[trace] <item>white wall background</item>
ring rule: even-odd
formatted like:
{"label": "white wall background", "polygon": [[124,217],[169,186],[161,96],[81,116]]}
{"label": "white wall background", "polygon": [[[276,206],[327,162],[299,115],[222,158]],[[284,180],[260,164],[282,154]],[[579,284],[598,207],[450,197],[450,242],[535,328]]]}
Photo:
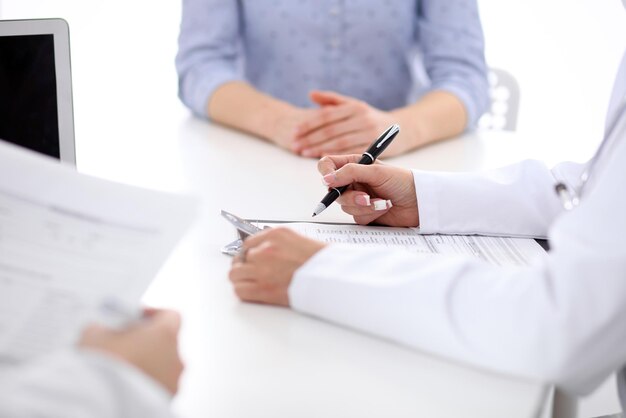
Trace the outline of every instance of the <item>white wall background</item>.
{"label": "white wall background", "polygon": [[521,1],[505,0],[479,0],[487,46],[486,52],[489,65],[506,69],[512,72],[520,83],[521,99],[518,131],[530,139],[544,142],[549,158],[563,159],[586,160],[601,137],[606,109],[613,80],[623,52],[626,47],[626,12],[619,0],[525,0]]}
{"label": "white wall background", "polygon": [[[127,146],[145,146],[146,142],[176,137],[176,124],[187,112],[176,100],[176,77],[173,64],[180,11],[180,1],[116,0],[101,1],[51,0],[0,0],[0,17],[7,19],[42,17],[62,17],[69,21],[71,31],[77,148],[80,169],[98,175],[99,168],[121,158],[106,154],[106,141],[121,141]],[[626,14],[619,0],[479,0],[487,42],[487,58],[491,66],[507,69],[518,78],[522,93],[518,131],[528,140],[541,144],[542,158],[551,163],[564,159],[586,160],[601,138],[606,108],[614,75],[626,43]],[[613,383],[609,382],[595,394],[581,403],[580,417],[588,417],[614,412],[618,407]],[[103,103],[116,103],[103,109]]]}

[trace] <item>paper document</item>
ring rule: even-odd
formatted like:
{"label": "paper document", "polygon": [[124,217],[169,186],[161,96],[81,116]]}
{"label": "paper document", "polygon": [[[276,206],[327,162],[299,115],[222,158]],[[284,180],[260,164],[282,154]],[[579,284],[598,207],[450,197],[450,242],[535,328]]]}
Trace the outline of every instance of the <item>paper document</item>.
{"label": "paper document", "polygon": [[84,325],[98,317],[100,302],[112,298],[130,306],[138,306],[140,299],[167,256],[195,216],[196,202],[191,198],[140,189],[82,175],[56,161],[18,148],[0,141],[0,363],[16,362],[74,343]]}
{"label": "paper document", "polygon": [[483,260],[492,264],[504,266],[517,266],[528,265],[531,261],[545,252],[541,246],[533,239],[502,237],[451,235],[424,235],[414,228],[404,228],[315,223],[275,223],[259,221],[259,227],[267,226],[271,227],[282,226],[288,227],[310,238],[327,243],[335,243],[350,244],[362,246],[378,246],[400,248],[414,253],[427,254],[458,255],[469,255]]}

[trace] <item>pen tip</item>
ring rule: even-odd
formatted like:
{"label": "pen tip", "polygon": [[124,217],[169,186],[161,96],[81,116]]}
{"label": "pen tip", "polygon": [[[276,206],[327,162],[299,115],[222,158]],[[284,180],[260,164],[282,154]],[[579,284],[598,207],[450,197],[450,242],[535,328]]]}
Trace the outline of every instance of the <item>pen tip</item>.
{"label": "pen tip", "polygon": [[312,217],[315,217],[316,215],[315,211],[312,215]]}
{"label": "pen tip", "polygon": [[323,203],[319,203],[314,210],[312,217],[314,217],[318,215],[323,212],[326,208],[326,207]]}

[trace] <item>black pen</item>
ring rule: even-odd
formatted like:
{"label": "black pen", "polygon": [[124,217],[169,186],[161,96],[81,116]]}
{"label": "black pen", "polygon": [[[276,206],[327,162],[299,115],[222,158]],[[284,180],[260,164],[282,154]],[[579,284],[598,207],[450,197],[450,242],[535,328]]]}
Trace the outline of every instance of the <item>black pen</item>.
{"label": "black pen", "polygon": [[[363,153],[361,158],[357,164],[368,165],[373,163],[384,150],[385,150],[400,131],[399,125],[395,124],[390,127],[374,141],[370,147]],[[313,213],[313,217],[320,214],[344,192],[348,187],[348,185],[336,188],[332,188],[316,207]]]}

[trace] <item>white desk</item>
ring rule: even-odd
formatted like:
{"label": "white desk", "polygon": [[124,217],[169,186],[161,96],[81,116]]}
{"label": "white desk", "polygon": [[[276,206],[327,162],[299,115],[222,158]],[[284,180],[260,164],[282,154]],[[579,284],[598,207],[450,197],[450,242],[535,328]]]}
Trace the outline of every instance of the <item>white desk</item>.
{"label": "white desk", "polygon": [[[147,303],[174,307],[182,312],[184,320],[180,346],[187,367],[174,408],[183,417],[403,417],[533,417],[544,395],[541,385],[486,373],[457,365],[368,336],[303,316],[287,309],[241,303],[235,297],[227,278],[230,259],[220,253],[220,247],[235,237],[234,229],[218,215],[221,207],[244,217],[295,220],[306,219],[325,191],[316,170],[316,161],[297,157],[259,140],[183,115],[175,141],[153,138],[138,138],[138,142],[151,141],[150,153],[133,154],[141,145],[126,146],[121,163],[108,167],[109,177],[156,185],[161,180],[167,188],[193,192],[201,198],[204,206],[198,222],[166,265],[144,299]],[[489,151],[501,146],[514,151],[518,144],[512,136],[489,134],[479,138],[467,137],[444,143],[392,161],[399,164],[456,169],[493,165]],[[333,206],[319,220],[345,221],[350,219]],[[141,170],[125,171],[125,162],[134,160]],[[107,145],[115,150],[114,140]]]}

